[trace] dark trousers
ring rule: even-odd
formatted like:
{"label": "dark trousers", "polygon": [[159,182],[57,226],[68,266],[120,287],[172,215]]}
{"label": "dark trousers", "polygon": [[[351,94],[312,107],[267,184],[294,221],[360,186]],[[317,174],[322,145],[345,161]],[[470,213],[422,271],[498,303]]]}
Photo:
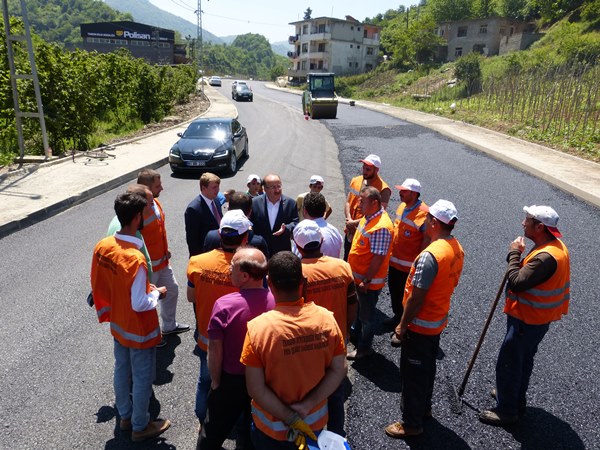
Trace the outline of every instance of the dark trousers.
{"label": "dark trousers", "polygon": [[431,408],[436,369],[436,357],[439,349],[440,335],[426,335],[415,333],[409,330],[402,345],[401,352],[402,396],[401,405],[403,422],[406,426],[417,428],[422,427],[424,416]]}
{"label": "dark trousers", "polygon": [[252,438],[252,442],[255,448],[261,450],[298,450],[298,446],[292,442],[288,441],[280,441],[272,438],[260,430],[253,424],[252,425],[251,434]]}
{"label": "dark trousers", "polygon": [[507,315],[507,331],[499,353],[496,369],[497,407],[500,412],[509,415],[517,416],[519,406],[526,406],[526,395],[534,363],[534,358],[539,345],[549,328],[549,324],[537,325],[529,325],[514,317]]}
{"label": "dark trousers", "polygon": [[394,316],[399,322],[403,313],[403,304],[402,304],[404,293],[405,284],[409,273],[401,271],[391,266],[390,265],[388,273],[388,285],[391,301],[391,305]]}
{"label": "dark trousers", "polygon": [[348,256],[351,248],[352,240],[348,241],[348,237],[347,234],[344,238],[344,253],[343,260],[347,262],[348,260]]}
{"label": "dark trousers", "polygon": [[250,398],[247,392],[245,377],[241,375],[231,375],[222,371],[220,385],[216,390],[210,390],[208,396],[208,404],[206,416],[197,443],[197,450],[219,450],[238,420],[242,415],[243,427],[236,427],[241,436],[237,437],[240,439],[244,449],[253,449],[250,439],[250,429],[251,417]]}
{"label": "dark trousers", "polygon": [[327,430],[345,437],[346,435],[344,430],[345,420],[345,415],[344,404],[346,397],[346,393],[347,387],[350,382],[346,376],[335,391],[328,397],[328,415]]}

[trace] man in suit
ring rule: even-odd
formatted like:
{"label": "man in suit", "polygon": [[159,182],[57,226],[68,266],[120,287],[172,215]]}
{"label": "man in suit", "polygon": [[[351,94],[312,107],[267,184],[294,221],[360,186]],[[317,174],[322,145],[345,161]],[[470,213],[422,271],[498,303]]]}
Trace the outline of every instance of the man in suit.
{"label": "man in suit", "polygon": [[184,216],[185,220],[186,238],[190,257],[203,253],[205,237],[210,230],[217,230],[222,216],[221,205],[216,200],[219,190],[221,179],[216,175],[209,172],[204,172],[200,178],[200,194],[188,205]]}
{"label": "man in suit", "polygon": [[294,228],[298,222],[298,214],[296,202],[291,198],[282,194],[282,185],[280,177],[275,174],[268,174],[263,179],[265,193],[253,199],[252,210],[252,218],[254,233],[261,236],[266,240],[269,250],[270,256],[284,250],[291,251],[291,236]]}

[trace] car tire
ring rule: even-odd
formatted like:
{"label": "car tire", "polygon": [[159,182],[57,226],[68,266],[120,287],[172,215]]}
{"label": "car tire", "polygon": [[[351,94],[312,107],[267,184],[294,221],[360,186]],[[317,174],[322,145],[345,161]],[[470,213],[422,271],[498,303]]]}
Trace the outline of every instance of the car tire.
{"label": "car tire", "polygon": [[237,158],[235,152],[235,150],[233,150],[229,163],[228,168],[228,172],[231,174],[235,174],[237,170]]}

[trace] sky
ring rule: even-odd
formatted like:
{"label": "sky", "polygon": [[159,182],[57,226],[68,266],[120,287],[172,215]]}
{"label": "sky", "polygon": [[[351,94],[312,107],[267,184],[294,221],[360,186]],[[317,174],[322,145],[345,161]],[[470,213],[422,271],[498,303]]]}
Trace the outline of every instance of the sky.
{"label": "sky", "polygon": [[[289,23],[303,19],[304,13],[309,6],[312,10],[312,18],[327,16],[342,19],[348,14],[361,22],[367,17],[373,17],[390,9],[396,9],[401,5],[408,6],[419,3],[417,0],[378,0],[374,1],[362,0],[321,0],[311,3],[304,3],[285,0],[201,0],[202,24],[204,29],[217,36],[224,36],[254,33],[263,35],[271,42],[287,41],[288,37],[294,33],[293,27]],[[153,4],[164,10],[181,17],[195,24],[197,20],[198,0],[148,0]]]}

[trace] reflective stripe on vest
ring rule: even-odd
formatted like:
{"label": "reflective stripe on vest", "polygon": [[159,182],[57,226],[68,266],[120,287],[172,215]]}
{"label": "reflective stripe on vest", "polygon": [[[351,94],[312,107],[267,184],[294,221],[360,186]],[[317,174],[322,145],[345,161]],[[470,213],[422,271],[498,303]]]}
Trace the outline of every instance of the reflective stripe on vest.
{"label": "reflective stripe on vest", "polygon": [[144,226],[147,226],[153,222],[158,219],[158,218],[154,212],[153,214],[144,220]]}
{"label": "reflective stripe on vest", "polygon": [[443,325],[447,321],[449,316],[448,317],[448,313],[444,318],[438,321],[434,322],[416,318],[412,320],[412,324],[426,328],[434,329],[439,327]]}
{"label": "reflective stripe on vest", "polygon": [[365,238],[370,239],[372,234],[365,231],[364,230],[364,226],[359,226],[357,229],[357,231],[365,237]]}
{"label": "reflective stripe on vest", "polygon": [[157,266],[168,259],[167,256],[168,255],[165,255],[159,259],[151,261],[152,266],[155,267]]}
{"label": "reflective stripe on vest", "polygon": [[349,191],[351,193],[358,196],[360,193],[356,190],[352,188],[350,188]]}
{"label": "reflective stripe on vest", "polygon": [[[252,405],[252,414],[256,416],[264,425],[270,429],[275,432],[287,432],[289,428],[284,422],[279,420],[275,421],[270,420],[264,413],[254,405]],[[308,415],[303,419],[306,424],[310,426],[314,424],[320,420],[328,414],[327,402],[325,402],[322,407],[312,413]]]}
{"label": "reflective stripe on vest", "polygon": [[125,331],[119,326],[113,322],[111,322],[110,326],[113,331],[117,333],[122,337],[127,340],[141,344],[149,341],[155,338],[160,335],[160,327],[155,328],[155,329],[145,336],[138,335]]}
{"label": "reflective stripe on vest", "polygon": [[414,261],[410,261],[402,260],[393,256],[390,257],[390,262],[393,262],[398,264],[404,267],[408,267],[409,268],[412,266],[413,262]]}
{"label": "reflective stripe on vest", "polygon": [[209,341],[208,337],[200,333],[198,333],[198,338],[202,343],[208,347],[209,343]]}
{"label": "reflective stripe on vest", "polygon": [[[512,292],[507,292],[507,298],[516,301],[520,303],[534,308],[543,309],[551,309],[557,307],[561,305],[566,301],[570,301],[570,293],[568,293],[561,299],[555,302],[550,303],[544,302],[538,302],[533,300],[529,300],[521,297]],[[539,296],[553,296],[559,294],[558,292],[552,295],[532,294]],[[562,288],[561,291],[565,291]],[[530,290],[526,291],[529,292]]]}
{"label": "reflective stripe on vest", "polygon": [[[371,281],[371,283],[375,284],[384,283],[386,282],[386,278],[372,278]],[[365,279],[366,277],[358,273],[353,271],[353,276],[361,281]]]}
{"label": "reflective stripe on vest", "polygon": [[111,311],[111,307],[110,306],[106,306],[97,311],[97,315],[99,319],[105,314],[107,314]]}
{"label": "reflective stripe on vest", "polygon": [[401,222],[418,230],[419,230],[419,226],[413,221],[409,219],[406,217],[403,218],[397,214],[396,215],[396,220],[400,220]]}

